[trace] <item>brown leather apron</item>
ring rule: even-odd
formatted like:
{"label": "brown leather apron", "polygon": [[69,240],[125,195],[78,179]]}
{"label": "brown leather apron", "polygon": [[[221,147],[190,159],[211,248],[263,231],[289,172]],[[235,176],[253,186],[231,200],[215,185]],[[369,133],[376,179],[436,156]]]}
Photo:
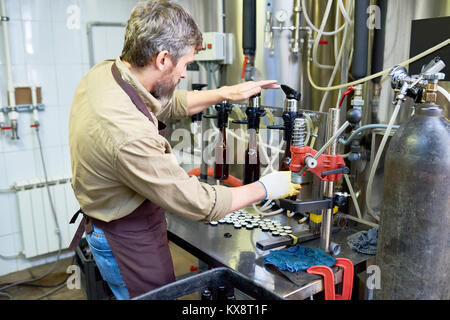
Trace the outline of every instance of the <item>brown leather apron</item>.
{"label": "brown leather apron", "polygon": [[[127,216],[110,222],[106,222],[95,219],[84,214],[81,209],[72,217],[70,223],[74,223],[79,213],[83,213],[83,219],[80,224],[69,248],[75,250],[84,232],[92,233],[92,224],[103,230],[117,263],[131,298],[142,294],[171,282],[175,281],[172,259],[168,244],[165,210],[146,199],[140,206]],[[112,64],[112,72],[116,81],[127,94],[139,110],[147,116],[150,121],[154,122],[146,106],[134,88],[128,83],[123,80],[115,63]],[[158,128],[160,135],[164,134],[165,125],[158,120]]]}

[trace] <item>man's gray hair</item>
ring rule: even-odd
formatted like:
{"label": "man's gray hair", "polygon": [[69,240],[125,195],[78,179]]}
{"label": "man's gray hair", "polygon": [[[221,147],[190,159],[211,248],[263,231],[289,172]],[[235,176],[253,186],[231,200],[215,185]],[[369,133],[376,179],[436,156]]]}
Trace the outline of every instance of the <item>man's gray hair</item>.
{"label": "man's gray hair", "polygon": [[153,0],[151,1],[144,1],[137,3],[133,9],[129,20],[126,27],[124,46],[121,56],[121,58],[130,63],[134,67],[145,67],[153,57],[162,51],[167,50],[176,64],[180,57],[189,53],[192,48],[199,50],[202,45],[202,35],[198,26],[192,17],[179,5],[174,3],[169,0]]}

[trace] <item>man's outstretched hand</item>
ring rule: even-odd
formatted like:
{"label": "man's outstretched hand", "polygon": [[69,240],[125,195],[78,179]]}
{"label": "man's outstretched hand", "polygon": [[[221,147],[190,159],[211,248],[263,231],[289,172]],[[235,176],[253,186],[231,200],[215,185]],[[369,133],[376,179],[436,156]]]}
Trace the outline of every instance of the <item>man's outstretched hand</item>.
{"label": "man's outstretched hand", "polygon": [[264,80],[262,81],[250,81],[231,86],[225,86],[220,88],[221,93],[226,100],[235,101],[239,101],[247,99],[252,96],[261,92],[262,89],[280,89],[280,86],[278,85],[276,80]]}

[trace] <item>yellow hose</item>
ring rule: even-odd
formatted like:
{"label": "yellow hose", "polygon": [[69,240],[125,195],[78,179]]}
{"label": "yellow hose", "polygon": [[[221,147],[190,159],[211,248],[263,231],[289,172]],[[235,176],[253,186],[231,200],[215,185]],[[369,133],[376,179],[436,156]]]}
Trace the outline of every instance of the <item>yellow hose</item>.
{"label": "yellow hose", "polygon": [[[327,87],[321,87],[315,84],[311,76],[311,64],[308,58],[307,65],[307,71],[308,79],[314,89],[322,91],[328,91],[337,90],[360,84],[373,79],[384,75],[389,73],[392,67],[384,70],[377,73],[355,81],[348,83],[335,86]],[[403,62],[397,65],[406,66],[426,56],[431,53],[440,49],[446,46],[450,43],[450,39],[447,39],[439,44],[419,54],[414,57]]]}

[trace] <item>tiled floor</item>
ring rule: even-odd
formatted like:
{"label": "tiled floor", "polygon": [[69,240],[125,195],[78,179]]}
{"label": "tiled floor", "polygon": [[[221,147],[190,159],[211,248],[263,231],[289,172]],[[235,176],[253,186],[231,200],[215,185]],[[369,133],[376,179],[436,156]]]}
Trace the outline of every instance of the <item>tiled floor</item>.
{"label": "tiled floor", "polygon": [[[169,245],[172,255],[174,266],[175,275],[178,276],[189,273],[191,266],[198,267],[198,259],[171,242]],[[5,291],[15,300],[33,300],[50,291],[55,288],[46,288],[26,286],[15,286]],[[51,267],[51,264],[47,264],[0,277],[0,287],[8,283],[34,278],[43,274]],[[68,275],[66,272],[68,266],[76,263],[70,258],[59,262],[53,272],[41,280],[34,282],[34,284],[45,285],[53,285],[63,283]],[[65,284],[61,289],[50,295],[41,299],[48,300],[86,300],[86,297],[81,289],[77,290],[69,290]],[[0,299],[8,299],[0,295]],[[193,295],[192,299],[196,299]]]}

